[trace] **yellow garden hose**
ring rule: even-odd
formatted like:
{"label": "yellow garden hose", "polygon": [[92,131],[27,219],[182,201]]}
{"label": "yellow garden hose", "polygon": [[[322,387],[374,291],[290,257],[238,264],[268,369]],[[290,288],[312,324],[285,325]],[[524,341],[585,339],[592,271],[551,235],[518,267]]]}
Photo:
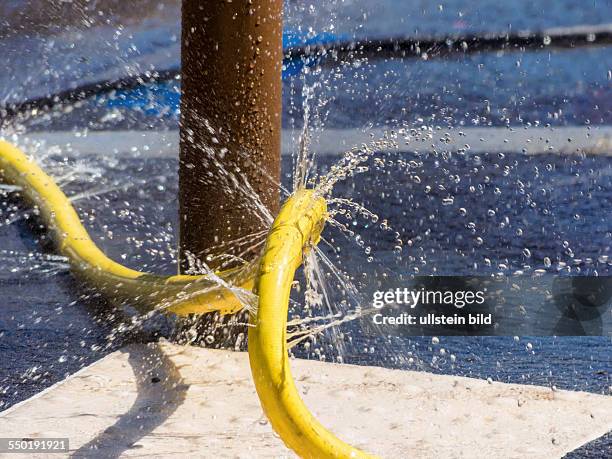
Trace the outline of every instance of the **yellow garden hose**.
{"label": "yellow garden hose", "polygon": [[[248,350],[255,385],[264,410],[274,428],[286,444],[303,458],[363,458],[371,456],[341,441],[319,423],[309,411],[299,396],[290,371],[286,339],[286,331],[289,297],[295,271],[302,264],[302,252],[318,242],[326,217],[326,202],[313,191],[302,189],[291,196],[283,206],[270,231],[262,259],[251,262],[242,267],[215,274],[227,285],[252,290],[255,286],[259,297],[258,307],[251,315]],[[52,179],[21,151],[7,142],[0,140],[0,178],[4,182],[19,187],[22,198],[38,209],[39,213],[60,253],[69,259],[72,268],[78,276],[94,286],[109,298],[125,301],[145,312],[160,308],[177,314],[201,313],[216,311],[229,314],[240,311],[244,306],[229,287],[219,286],[219,280],[205,276],[159,276],[133,270],[111,260],[98,248],[88,235],[70,201]]]}
{"label": "yellow garden hose", "polygon": [[[132,270],[108,258],[92,241],[68,198],[48,175],[33,161],[17,148],[0,139],[0,179],[21,189],[21,195],[29,204],[38,208],[39,214],[60,254],[67,257],[75,273],[86,282],[94,286],[110,299],[124,301],[144,313],[159,308],[181,315],[219,311],[225,315],[243,310],[243,305],[231,291],[219,286],[219,282],[206,275],[196,276],[183,275],[161,276]],[[229,284],[249,290],[253,288],[258,262],[256,260],[242,267],[218,273],[219,277]]]}
{"label": "yellow garden hose", "polygon": [[292,376],[289,364],[286,335],[288,307],[291,287],[295,272],[302,262],[303,251],[319,240],[326,216],[326,201],[311,190],[303,190],[283,206],[269,233],[256,284],[259,301],[256,313],[252,314],[248,338],[249,355],[254,382],[264,410],[273,427],[287,445],[303,458],[366,458],[371,456],[341,441],[317,421],[300,398]]}

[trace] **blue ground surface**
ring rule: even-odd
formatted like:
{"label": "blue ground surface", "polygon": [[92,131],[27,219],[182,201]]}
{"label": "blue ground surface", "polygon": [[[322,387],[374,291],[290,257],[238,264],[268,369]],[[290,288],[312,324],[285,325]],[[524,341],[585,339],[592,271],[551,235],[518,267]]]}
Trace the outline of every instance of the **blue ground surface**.
{"label": "blue ground surface", "polygon": [[[501,196],[484,193],[473,204],[463,204],[472,212],[493,205],[503,205],[505,214],[524,228],[525,241],[519,242],[512,236],[517,229],[511,225],[501,229],[493,225],[482,232],[488,245],[459,247],[456,242],[460,235],[466,239],[475,237],[465,224],[445,212],[452,212],[433,198],[428,206],[415,205],[420,199],[404,203],[397,200],[376,200],[376,195],[396,183],[397,179],[379,182],[374,174],[365,174],[340,186],[337,196],[357,197],[373,211],[387,217],[404,239],[421,234],[405,257],[398,260],[384,234],[374,230],[364,230],[362,235],[379,261],[367,264],[361,248],[329,227],[324,236],[334,241],[342,256],[337,257],[328,249],[323,248],[339,267],[354,275],[365,274],[359,285],[364,294],[379,286],[381,266],[386,269],[388,285],[400,285],[401,276],[409,274],[415,265],[412,255],[420,254],[427,262],[425,268],[444,268],[447,274],[486,274],[490,268],[479,267],[485,256],[503,260],[512,272],[526,263],[520,248],[526,244],[533,248],[533,268],[544,268],[541,257],[557,253],[561,262],[566,255],[555,246],[575,233],[581,234],[571,242],[575,250],[596,261],[586,268],[608,272],[609,264],[596,262],[598,254],[607,253],[610,235],[605,225],[605,200],[594,210],[579,200],[573,206],[589,223],[574,221],[573,214],[553,211],[567,205],[549,200],[553,215],[545,215],[526,204],[523,194],[513,192],[510,185],[500,186],[507,191]],[[79,287],[64,264],[41,253],[41,234],[33,235],[31,224],[23,221],[0,227],[4,269],[0,274],[0,287],[3,293],[3,313],[0,317],[0,353],[7,363],[0,368],[0,385],[5,391],[2,401],[6,406],[24,398],[128,341],[153,339],[160,334],[168,336],[169,324],[161,318],[154,320],[141,331],[117,335],[110,333],[117,317],[110,317],[102,299]],[[432,345],[432,337],[388,336],[365,332],[358,321],[343,325],[340,330],[345,333],[343,359],[347,362],[457,374],[532,384],[555,385],[560,388],[608,393],[611,383],[611,337],[520,337],[441,337],[439,345]],[[160,273],[172,274],[175,264],[177,193],[176,160],[134,160],[121,160],[107,169],[98,186],[131,182],[133,186],[77,202],[77,206],[94,238],[106,253],[132,267]],[[538,181],[553,183],[572,176],[571,157],[539,156],[519,162],[515,173],[525,181],[534,161],[542,166],[552,162],[556,167]],[[589,166],[596,172],[578,185],[583,193],[598,189],[611,194],[606,172],[612,165],[609,159],[592,157]],[[404,181],[403,196],[418,195],[419,191]],[[423,227],[431,213],[439,215],[431,231]],[[313,351],[299,348],[296,354],[310,358],[317,358]],[[74,184],[68,190],[73,193],[91,186]],[[555,321],[559,311],[552,308],[550,322]],[[157,242],[142,236],[147,234],[158,235]],[[328,359],[334,360],[338,354],[327,350]],[[515,218],[525,212],[533,213],[523,220]],[[0,207],[3,216],[11,213],[5,205]],[[108,164],[103,158],[89,166]],[[564,199],[563,189],[557,189],[558,199]],[[284,167],[290,167],[290,158],[285,158]],[[457,189],[456,196],[468,195]],[[447,351],[444,357],[439,352],[442,347]],[[458,358],[450,362],[451,352]],[[475,215],[475,221],[487,220]]]}

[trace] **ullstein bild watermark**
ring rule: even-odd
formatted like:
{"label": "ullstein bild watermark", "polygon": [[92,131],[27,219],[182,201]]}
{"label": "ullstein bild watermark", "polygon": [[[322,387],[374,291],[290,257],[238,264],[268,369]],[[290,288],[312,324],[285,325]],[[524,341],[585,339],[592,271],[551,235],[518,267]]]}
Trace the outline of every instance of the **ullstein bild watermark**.
{"label": "ullstein bild watermark", "polygon": [[[482,305],[485,301],[485,291],[476,290],[452,290],[446,291],[421,289],[397,288],[389,291],[375,291],[373,295],[373,307],[380,310],[388,306],[401,306],[414,309],[418,306],[435,305],[444,305],[462,309],[466,306],[475,305]],[[403,312],[394,315],[386,314],[381,311],[372,316],[373,323],[379,325],[492,325],[492,314],[439,314],[431,313],[420,315]]]}

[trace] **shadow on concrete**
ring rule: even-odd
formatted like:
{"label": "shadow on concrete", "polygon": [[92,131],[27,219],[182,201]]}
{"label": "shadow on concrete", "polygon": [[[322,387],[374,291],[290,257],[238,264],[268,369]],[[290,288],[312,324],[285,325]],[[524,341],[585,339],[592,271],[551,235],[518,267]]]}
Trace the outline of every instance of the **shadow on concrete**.
{"label": "shadow on concrete", "polygon": [[128,353],[128,361],[132,368],[136,379],[138,395],[129,411],[119,417],[116,422],[73,453],[71,457],[88,457],[118,458],[127,450],[139,448],[138,441],[151,432],[169,418],[184,401],[188,387],[181,379],[179,371],[172,361],[163,351],[158,344],[151,343],[146,346],[129,346],[121,351]]}

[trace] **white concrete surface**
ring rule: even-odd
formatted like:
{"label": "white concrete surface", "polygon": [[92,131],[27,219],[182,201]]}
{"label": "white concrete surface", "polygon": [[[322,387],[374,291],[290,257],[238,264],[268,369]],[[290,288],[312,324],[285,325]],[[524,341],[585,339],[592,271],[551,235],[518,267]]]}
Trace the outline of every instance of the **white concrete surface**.
{"label": "white concrete surface", "polygon": [[[36,396],[0,413],[0,431],[3,437],[69,437],[72,457],[239,458],[293,457],[273,432],[262,412],[252,383],[247,354],[180,346],[163,343],[159,345],[133,345],[112,354]],[[612,397],[579,392],[557,391],[544,387],[515,385],[451,376],[441,376],[427,373],[296,360],[292,364],[299,388],[307,404],[322,422],[342,438],[369,451],[391,458],[557,458],[612,429]],[[27,457],[63,457],[58,454]]]}

